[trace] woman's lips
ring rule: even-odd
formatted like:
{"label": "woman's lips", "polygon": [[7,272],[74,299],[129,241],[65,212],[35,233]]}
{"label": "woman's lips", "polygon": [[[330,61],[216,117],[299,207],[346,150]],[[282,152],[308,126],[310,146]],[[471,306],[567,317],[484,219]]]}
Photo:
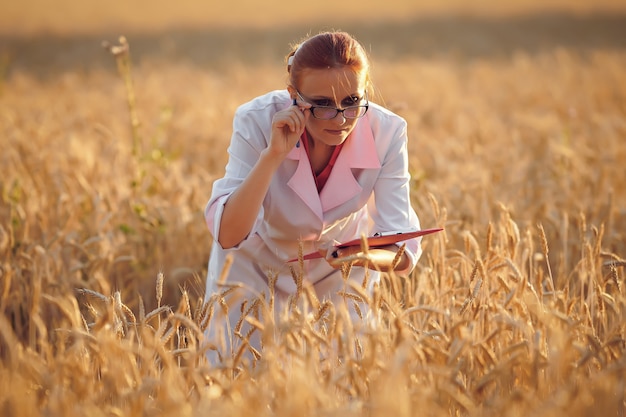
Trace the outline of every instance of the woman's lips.
{"label": "woman's lips", "polygon": [[346,133],[346,130],[344,129],[335,130],[327,129],[326,132],[327,133],[331,135],[335,135],[337,136],[342,135]]}

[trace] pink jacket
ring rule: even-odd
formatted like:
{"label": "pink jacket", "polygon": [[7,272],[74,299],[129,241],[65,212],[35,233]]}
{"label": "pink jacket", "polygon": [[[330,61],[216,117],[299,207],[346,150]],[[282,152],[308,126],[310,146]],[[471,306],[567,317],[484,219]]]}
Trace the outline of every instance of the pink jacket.
{"label": "pink jacket", "polygon": [[[257,261],[262,269],[280,270],[289,274],[284,261],[298,256],[299,241],[303,241],[303,249],[305,254],[334,243],[340,243],[359,237],[363,234],[369,235],[418,230],[420,226],[418,218],[411,206],[407,150],[407,126],[405,120],[373,102],[364,117],[360,119],[346,141],[324,188],[318,195],[309,161],[303,146],[293,148],[274,176],[254,226],[249,236],[234,249],[222,250],[217,240],[224,203],[248,174],[269,141],[273,114],[291,104],[287,90],[280,90],[265,94],[243,105],[236,111],[225,176],[214,182],[211,197],[205,209],[206,223],[214,238],[208,273],[208,287],[219,277],[227,254],[244,250],[249,256],[243,262]],[[413,269],[421,253],[420,242],[419,238],[406,241],[406,250],[412,265],[404,274]],[[327,262],[324,260],[313,260],[308,262]],[[308,276],[314,284],[317,278]]]}

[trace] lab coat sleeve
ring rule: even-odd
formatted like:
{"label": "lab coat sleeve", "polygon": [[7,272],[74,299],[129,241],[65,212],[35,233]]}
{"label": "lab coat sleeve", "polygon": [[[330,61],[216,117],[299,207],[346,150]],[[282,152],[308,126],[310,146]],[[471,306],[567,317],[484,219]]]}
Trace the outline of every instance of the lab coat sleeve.
{"label": "lab coat sleeve", "polygon": [[[407,130],[407,125],[404,119],[398,118],[394,124],[395,129],[391,130],[387,151],[384,156],[379,177],[374,187],[374,207],[370,207],[370,214],[374,222],[374,233],[390,233],[420,230],[420,223],[417,215],[411,205],[410,194],[410,176],[408,167]],[[406,270],[397,272],[404,274],[410,273],[414,268],[421,254],[421,237],[397,243],[399,245],[406,244],[405,251],[410,261],[410,265]]]}
{"label": "lab coat sleeve", "polygon": [[[230,196],[245,179],[258,159],[262,150],[267,146],[268,140],[266,131],[258,122],[257,113],[249,110],[246,105],[238,107],[233,120],[233,132],[228,150],[229,158],[225,170],[225,175],[213,183],[212,193],[204,212],[206,223],[213,237],[216,244],[218,244],[220,226],[225,204]],[[256,231],[263,218],[263,207],[261,206],[254,225],[244,241]]]}

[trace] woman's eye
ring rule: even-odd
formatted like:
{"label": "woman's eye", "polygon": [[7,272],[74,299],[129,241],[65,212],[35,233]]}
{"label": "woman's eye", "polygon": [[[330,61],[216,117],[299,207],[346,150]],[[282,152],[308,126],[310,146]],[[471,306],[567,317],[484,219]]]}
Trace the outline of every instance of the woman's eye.
{"label": "woman's eye", "polygon": [[360,100],[360,98],[356,96],[351,96],[353,97],[349,97],[343,100],[342,105],[345,106],[353,106],[357,104]]}

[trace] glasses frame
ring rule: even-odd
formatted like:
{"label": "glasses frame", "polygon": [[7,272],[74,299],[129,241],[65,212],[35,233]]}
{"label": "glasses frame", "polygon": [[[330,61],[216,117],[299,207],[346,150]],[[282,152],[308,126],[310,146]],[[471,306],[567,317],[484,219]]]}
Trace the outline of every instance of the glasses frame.
{"label": "glasses frame", "polygon": [[[328,106],[315,106],[303,97],[300,92],[297,89],[296,92],[301,100],[312,105],[309,108],[313,117],[319,120],[331,120],[337,117],[338,114],[341,113],[343,118],[347,120],[355,120],[360,118],[364,116],[367,112],[369,108],[369,102],[366,90],[364,97],[366,104],[362,105],[353,106],[349,106],[342,109],[336,107]],[[329,118],[322,118],[316,116],[314,110],[318,108],[321,109],[334,110],[335,114]],[[354,109],[356,108],[364,108],[365,110],[362,114],[356,117],[346,117],[344,111]]]}

